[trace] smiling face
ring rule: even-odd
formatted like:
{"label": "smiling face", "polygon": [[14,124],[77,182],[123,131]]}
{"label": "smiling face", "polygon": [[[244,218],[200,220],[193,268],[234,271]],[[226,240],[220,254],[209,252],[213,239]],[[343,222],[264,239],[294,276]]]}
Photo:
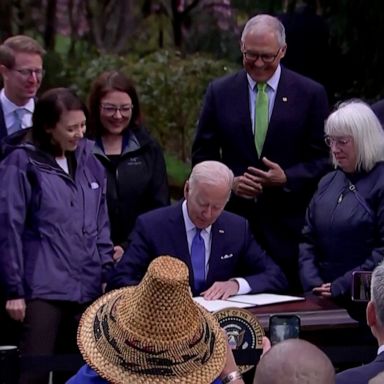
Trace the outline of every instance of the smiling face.
{"label": "smiling face", "polygon": [[[259,82],[265,82],[271,78],[285,54],[286,46],[281,46],[279,43],[276,32],[269,28],[264,26],[256,26],[245,35],[241,44],[241,50],[243,54],[243,64],[245,69],[254,81]],[[267,59],[268,63],[262,60],[263,55]],[[271,61],[269,58],[275,58]]]}
{"label": "smiling face", "polygon": [[[42,78],[42,73],[43,65],[42,58],[39,54],[20,52],[14,52],[15,64],[11,69],[3,65],[0,66],[1,73],[3,77],[5,93],[9,100],[10,100],[17,105],[25,105],[29,100],[31,98],[35,96],[41,84]],[[26,75],[23,70],[31,70]]]}
{"label": "smiling face", "polygon": [[227,185],[221,184],[213,185],[210,183],[196,180],[192,182],[187,181],[184,188],[184,194],[187,204],[188,215],[193,223],[197,228],[203,229],[213,224],[222,212],[228,200],[230,191]]}
{"label": "smiling face", "polygon": [[100,101],[100,119],[101,123],[105,130],[106,134],[116,135],[120,135],[124,130],[128,126],[132,116],[132,99],[127,93],[119,91],[109,91]]}
{"label": "smiling face", "polygon": [[63,156],[66,151],[75,151],[80,141],[83,137],[86,129],[86,118],[84,112],[81,110],[72,110],[70,111],[64,111],[61,115],[59,122],[55,126],[54,128],[47,129],[47,131],[51,136],[52,141],[55,145],[61,149]]}

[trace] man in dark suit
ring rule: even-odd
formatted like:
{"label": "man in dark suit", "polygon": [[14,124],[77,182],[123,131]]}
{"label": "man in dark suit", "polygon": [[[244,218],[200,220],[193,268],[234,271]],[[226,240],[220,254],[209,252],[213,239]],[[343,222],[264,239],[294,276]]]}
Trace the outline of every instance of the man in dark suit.
{"label": "man in dark suit", "polygon": [[284,27],[278,19],[268,15],[258,15],[248,21],[244,29],[241,40],[244,70],[213,81],[208,87],[202,109],[192,150],[192,164],[208,159],[222,161],[235,173],[232,197],[227,209],[244,216],[249,220],[257,241],[282,268],[295,291],[299,288],[298,269],[298,245],[306,208],[320,178],[329,168],[328,151],[323,141],[324,133],[324,121],[328,113],[328,103],[324,86],[279,65],[286,51]]}
{"label": "man in dark suit", "polygon": [[24,35],[17,35],[9,38],[0,45],[0,73],[3,79],[4,88],[0,92],[0,141],[5,137],[21,129],[31,126],[32,116],[34,109],[34,99],[41,84],[42,78],[44,73],[43,68],[43,58],[45,51],[36,40]]}
{"label": "man in dark suit", "polygon": [[[108,283],[108,289],[138,284],[144,275],[150,262],[155,258],[162,255],[168,255],[179,258],[188,265],[190,272],[190,284],[194,295],[202,295],[207,299],[225,299],[235,294],[254,292],[280,292],[287,288],[287,282],[281,270],[258,245],[251,234],[247,221],[242,217],[223,211],[230,195],[233,181],[233,174],[224,164],[214,161],[206,161],[195,166],[184,188],[185,201],[170,207],[161,208],[139,216],[130,238],[130,242],[121,260],[117,265]],[[195,241],[200,235],[204,245],[201,253],[195,251]],[[197,267],[202,262],[202,271]],[[204,274],[199,282],[200,273]]]}
{"label": "man in dark suit", "polygon": [[366,315],[367,323],[370,328],[373,335],[377,340],[379,347],[377,357],[371,363],[344,371],[336,375],[336,384],[364,384],[381,372],[384,371],[384,264],[381,264],[373,271],[371,283],[371,299],[368,303],[366,310]]}

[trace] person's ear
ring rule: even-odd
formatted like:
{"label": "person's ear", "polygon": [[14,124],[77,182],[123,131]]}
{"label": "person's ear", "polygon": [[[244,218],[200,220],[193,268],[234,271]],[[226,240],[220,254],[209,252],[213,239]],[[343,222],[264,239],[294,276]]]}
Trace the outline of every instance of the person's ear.
{"label": "person's ear", "polygon": [[0,67],[0,75],[4,77],[5,74],[7,73],[8,69],[7,67],[1,64]]}
{"label": "person's ear", "polygon": [[287,48],[287,45],[285,45],[285,46],[281,48],[280,55],[280,59],[281,59],[285,56]]}
{"label": "person's ear", "polygon": [[184,188],[184,197],[186,201],[189,193],[189,182],[188,179],[185,183]]}
{"label": "person's ear", "polygon": [[377,322],[376,313],[376,309],[374,303],[371,301],[369,301],[367,305],[366,311],[366,315],[367,325],[370,327],[375,326]]}

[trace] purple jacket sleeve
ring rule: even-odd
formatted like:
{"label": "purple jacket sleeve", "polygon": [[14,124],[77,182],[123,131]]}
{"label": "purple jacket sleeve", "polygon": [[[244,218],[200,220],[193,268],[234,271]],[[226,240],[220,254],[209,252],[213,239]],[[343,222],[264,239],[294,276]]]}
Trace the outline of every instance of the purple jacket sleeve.
{"label": "purple jacket sleeve", "polygon": [[24,298],[23,279],[24,270],[23,265],[23,252],[22,237],[27,214],[28,204],[31,198],[31,187],[27,176],[28,160],[24,153],[20,151],[11,153],[0,165],[0,229],[0,280],[5,290],[6,299]]}
{"label": "purple jacket sleeve", "polygon": [[110,230],[106,199],[106,179],[104,179],[103,189],[101,197],[99,210],[97,219],[98,221],[98,227],[97,246],[100,257],[103,264],[103,282],[105,282],[107,278],[108,273],[113,266],[113,261],[112,257],[113,253],[113,245],[110,238]]}

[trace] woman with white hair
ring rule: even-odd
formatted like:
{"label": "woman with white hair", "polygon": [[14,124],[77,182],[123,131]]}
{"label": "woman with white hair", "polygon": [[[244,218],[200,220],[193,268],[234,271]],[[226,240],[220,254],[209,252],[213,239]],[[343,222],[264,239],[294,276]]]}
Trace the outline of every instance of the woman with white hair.
{"label": "woman with white hair", "polygon": [[300,265],[300,275],[304,290],[323,296],[338,298],[350,298],[353,270],[373,270],[384,258],[384,132],[378,120],[368,105],[358,100],[352,100],[341,104],[328,118],[325,125],[325,141],[330,148],[335,171],[328,174],[321,180],[307,210],[305,226],[303,232],[303,241],[300,245],[299,261]]}

